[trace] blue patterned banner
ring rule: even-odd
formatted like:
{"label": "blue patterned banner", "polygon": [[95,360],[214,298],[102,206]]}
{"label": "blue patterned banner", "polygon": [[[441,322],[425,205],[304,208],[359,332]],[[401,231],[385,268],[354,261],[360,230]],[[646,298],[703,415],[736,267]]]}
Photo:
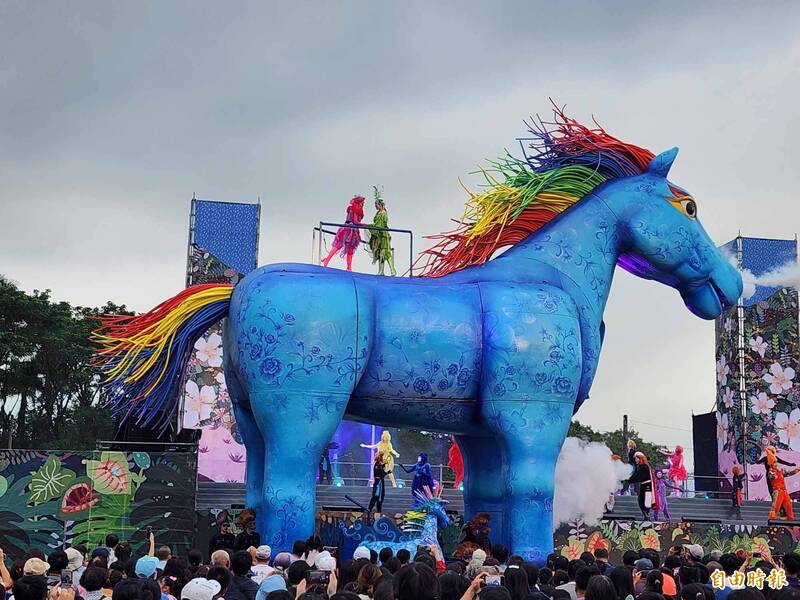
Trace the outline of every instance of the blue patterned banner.
{"label": "blue patterned banner", "polygon": [[210,253],[226,265],[244,274],[253,270],[257,265],[258,239],[260,208],[259,204],[245,204],[199,200],[194,200],[194,236],[193,243]]}

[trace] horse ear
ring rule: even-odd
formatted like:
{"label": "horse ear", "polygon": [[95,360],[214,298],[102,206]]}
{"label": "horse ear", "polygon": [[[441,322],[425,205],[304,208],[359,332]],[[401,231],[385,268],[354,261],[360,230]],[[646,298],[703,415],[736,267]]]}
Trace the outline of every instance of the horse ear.
{"label": "horse ear", "polygon": [[674,147],[671,149],[663,152],[653,158],[647,168],[647,172],[661,177],[666,178],[673,163],[678,153],[678,147]]}

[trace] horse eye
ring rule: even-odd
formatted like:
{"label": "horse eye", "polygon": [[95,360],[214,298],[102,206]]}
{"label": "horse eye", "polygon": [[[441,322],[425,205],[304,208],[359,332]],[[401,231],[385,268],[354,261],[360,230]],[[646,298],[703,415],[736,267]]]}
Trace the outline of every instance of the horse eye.
{"label": "horse eye", "polygon": [[685,213],[691,218],[695,218],[697,214],[697,208],[696,203],[692,200],[685,200],[680,203],[683,208]]}

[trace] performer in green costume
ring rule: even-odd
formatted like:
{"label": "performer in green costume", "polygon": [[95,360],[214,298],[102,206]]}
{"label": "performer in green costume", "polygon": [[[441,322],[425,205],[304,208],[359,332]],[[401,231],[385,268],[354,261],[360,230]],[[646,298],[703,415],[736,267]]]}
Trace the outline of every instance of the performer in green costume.
{"label": "performer in green costume", "polygon": [[[373,264],[378,262],[378,274],[383,276],[386,263],[388,263],[392,277],[396,275],[393,252],[391,244],[391,236],[388,230],[384,229],[382,230],[370,230],[369,246],[373,259]],[[375,227],[388,228],[388,214],[385,203],[377,186],[373,186],[374,192],[376,213],[372,224]]]}

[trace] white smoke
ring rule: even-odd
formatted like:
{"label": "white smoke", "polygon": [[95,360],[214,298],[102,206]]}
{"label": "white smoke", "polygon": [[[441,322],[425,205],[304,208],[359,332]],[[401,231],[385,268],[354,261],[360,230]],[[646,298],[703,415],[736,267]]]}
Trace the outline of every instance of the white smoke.
{"label": "white smoke", "polygon": [[749,269],[739,269],[736,256],[726,249],[722,252],[727,256],[729,263],[739,270],[741,274],[744,286],[742,296],[744,299],[748,299],[755,294],[756,286],[777,287],[790,287],[800,291],[800,263],[791,260],[771,271],[758,276],[754,275]]}
{"label": "white smoke", "polygon": [[580,519],[589,524],[596,524],[603,515],[609,496],[618,489],[620,482],[631,476],[632,466],[620,461],[613,460],[611,450],[603,444],[567,437],[563,445],[556,465],[553,516],[554,528],[563,523]]}

